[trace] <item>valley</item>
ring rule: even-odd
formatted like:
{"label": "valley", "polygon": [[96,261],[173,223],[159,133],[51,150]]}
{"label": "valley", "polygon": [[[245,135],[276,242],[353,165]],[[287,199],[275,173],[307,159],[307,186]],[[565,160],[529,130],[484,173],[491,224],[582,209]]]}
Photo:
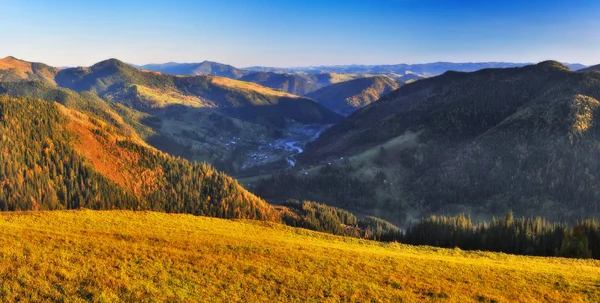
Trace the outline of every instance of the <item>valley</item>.
{"label": "valley", "polygon": [[397,303],[429,302],[472,303],[600,302],[600,2],[591,0],[469,1],[287,1],[267,0],[183,1],[0,1],[0,303],[208,302]]}

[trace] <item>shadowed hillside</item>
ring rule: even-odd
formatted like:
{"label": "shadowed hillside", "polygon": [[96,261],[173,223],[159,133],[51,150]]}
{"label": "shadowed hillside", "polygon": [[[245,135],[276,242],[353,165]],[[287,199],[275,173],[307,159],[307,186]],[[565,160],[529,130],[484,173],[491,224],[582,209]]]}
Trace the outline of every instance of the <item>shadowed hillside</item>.
{"label": "shadowed hillside", "polygon": [[[299,166],[299,175],[277,176],[267,182],[269,186],[260,186],[261,194],[317,200],[343,206],[394,211],[409,218],[429,213],[451,213],[468,212],[486,217],[511,210],[520,215],[542,215],[550,218],[570,220],[600,214],[600,191],[596,181],[600,176],[600,129],[599,124],[600,73],[574,73],[558,62],[549,61],[523,68],[487,69],[472,73],[448,72],[440,76],[408,84],[361,110],[322,134],[314,143],[309,145],[301,158],[305,164]],[[330,191],[328,184],[337,184],[338,191]],[[311,170],[307,163],[318,166]]]}

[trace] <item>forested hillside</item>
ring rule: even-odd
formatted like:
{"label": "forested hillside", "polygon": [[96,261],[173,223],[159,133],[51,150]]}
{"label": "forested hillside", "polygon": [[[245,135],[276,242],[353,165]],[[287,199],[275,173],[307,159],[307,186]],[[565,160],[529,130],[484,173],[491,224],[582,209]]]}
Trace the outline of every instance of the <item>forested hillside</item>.
{"label": "forested hillside", "polygon": [[164,154],[117,135],[103,122],[52,103],[34,99],[0,96],[0,125],[2,160],[0,174],[1,193],[0,201],[3,210],[51,209],[70,209],[75,208],[108,209],[115,208],[155,210],[232,218],[248,218],[279,221],[279,214],[265,202],[244,190],[235,180],[205,164],[196,164]]}
{"label": "forested hillside", "polygon": [[[432,213],[450,214],[468,212],[481,219],[512,210],[518,215],[539,215],[558,220],[573,220],[600,215],[600,191],[596,182],[600,177],[600,132],[599,123],[600,73],[576,73],[556,62],[544,62],[537,65],[506,69],[487,69],[472,73],[448,72],[441,76],[422,80],[404,86],[380,100],[366,107],[325,132],[301,155],[297,173],[276,176],[258,186],[257,192],[266,197],[307,199],[364,209],[383,209],[414,217]],[[343,184],[343,190],[330,190],[331,184]]]}

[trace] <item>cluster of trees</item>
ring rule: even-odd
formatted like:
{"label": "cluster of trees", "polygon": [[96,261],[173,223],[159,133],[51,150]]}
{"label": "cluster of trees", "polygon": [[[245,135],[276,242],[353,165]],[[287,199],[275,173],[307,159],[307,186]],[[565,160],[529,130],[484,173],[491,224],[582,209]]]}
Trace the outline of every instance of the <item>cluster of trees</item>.
{"label": "cluster of trees", "polygon": [[64,117],[54,104],[30,99],[14,99],[0,95],[0,150],[2,161],[0,161],[0,210],[61,209],[88,207],[99,204],[109,208],[113,206],[123,208],[136,204],[137,198],[126,192],[114,183],[100,175],[84,163],[71,147],[69,143],[73,138],[63,130]]}
{"label": "cluster of trees", "polygon": [[400,230],[392,224],[384,220],[369,216],[359,219],[353,214],[345,210],[314,202],[308,201],[302,201],[291,199],[281,204],[283,208],[281,212],[283,222],[288,225],[298,227],[340,235],[364,238],[378,240],[385,236],[399,234]]}
{"label": "cluster of trees", "polygon": [[[232,178],[217,171],[208,164],[192,163],[180,158],[176,158],[127,140],[117,142],[118,147],[136,156],[135,171],[160,172],[154,186],[135,193],[125,189],[98,172],[73,149],[72,144],[76,138],[66,130],[66,118],[54,103],[33,99],[0,96],[0,152],[2,156],[0,163],[0,210],[43,210],[84,208],[97,209],[110,209],[115,208],[164,211],[178,213],[187,213],[227,218],[243,218],[276,221],[280,220],[279,213],[264,201],[246,191]],[[97,130],[96,136],[105,136],[104,130]]]}
{"label": "cluster of trees", "polygon": [[258,182],[253,191],[260,196],[268,198],[285,198],[306,199],[326,202],[341,207],[356,208],[365,207],[370,208],[375,207],[374,202],[376,194],[376,180],[370,180],[362,178],[358,178],[351,175],[354,169],[349,165],[326,165],[322,168],[317,173],[304,176],[298,176],[284,172],[273,175]]}
{"label": "cluster of trees", "polygon": [[493,251],[524,255],[547,256],[558,256],[578,258],[591,258],[600,259],[600,223],[593,219],[576,222],[571,226],[561,223],[553,223],[540,218],[515,218],[512,213],[508,213],[505,217],[493,219],[489,222],[474,224],[469,216],[461,215],[453,217],[437,216],[422,219],[421,222],[411,227],[402,233],[391,233],[381,238],[385,240],[392,240],[415,245],[427,245],[451,248],[457,247],[468,250],[476,250]]}

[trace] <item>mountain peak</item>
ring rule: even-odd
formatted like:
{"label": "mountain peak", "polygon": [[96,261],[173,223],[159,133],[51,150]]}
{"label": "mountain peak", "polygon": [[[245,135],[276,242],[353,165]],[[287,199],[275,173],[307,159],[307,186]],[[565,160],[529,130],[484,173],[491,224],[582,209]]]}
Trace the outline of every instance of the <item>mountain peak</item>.
{"label": "mountain peak", "polygon": [[570,70],[570,68],[569,68],[563,64],[557,61],[552,60],[548,60],[539,63],[534,66],[542,68],[548,68],[566,70]]}
{"label": "mountain peak", "polygon": [[118,67],[123,66],[127,66],[127,64],[119,60],[114,58],[112,58],[102,61],[99,62],[93,65],[92,68],[97,67],[106,67],[113,66]]}

